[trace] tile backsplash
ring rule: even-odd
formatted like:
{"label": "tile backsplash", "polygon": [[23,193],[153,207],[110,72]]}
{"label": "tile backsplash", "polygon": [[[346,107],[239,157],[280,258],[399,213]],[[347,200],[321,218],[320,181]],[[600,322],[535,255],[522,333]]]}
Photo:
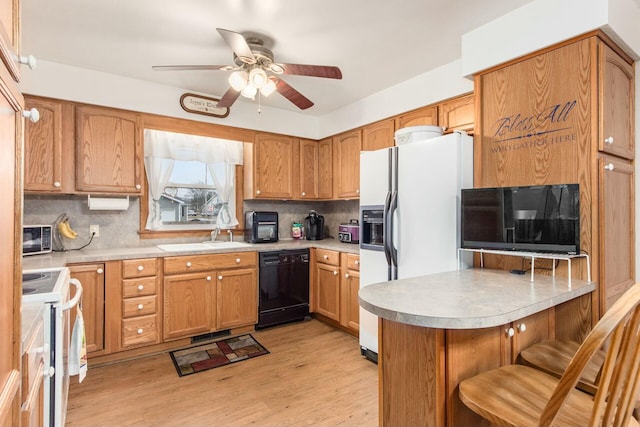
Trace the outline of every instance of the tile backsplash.
{"label": "tile backsplash", "polygon": [[[202,240],[202,237],[178,239],[140,239],[138,233],[140,217],[139,198],[130,198],[129,209],[122,211],[97,211],[88,209],[86,196],[60,195],[50,196],[24,195],[23,224],[53,224],[59,215],[67,213],[71,227],[78,233],[78,239],[71,241],[65,241],[66,248],[71,249],[80,247],[89,241],[89,226],[95,224],[100,226],[100,236],[93,239],[89,248],[107,248],[147,246],[162,243],[177,243]],[[310,210],[314,210],[325,217],[325,231],[328,237],[337,238],[338,225],[359,217],[359,200],[333,201],[270,201],[250,200],[243,203],[243,212],[254,210],[277,211],[279,215],[279,233],[281,239],[291,239],[291,222],[304,220]]]}

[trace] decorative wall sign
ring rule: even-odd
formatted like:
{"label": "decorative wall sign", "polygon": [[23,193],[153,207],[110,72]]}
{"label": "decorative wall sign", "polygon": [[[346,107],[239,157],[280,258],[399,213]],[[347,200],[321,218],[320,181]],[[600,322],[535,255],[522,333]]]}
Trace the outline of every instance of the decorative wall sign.
{"label": "decorative wall sign", "polygon": [[191,93],[184,93],[180,98],[180,106],[186,111],[190,113],[205,115],[220,118],[226,118],[229,114],[229,107],[218,107],[217,103],[219,99],[207,97]]}

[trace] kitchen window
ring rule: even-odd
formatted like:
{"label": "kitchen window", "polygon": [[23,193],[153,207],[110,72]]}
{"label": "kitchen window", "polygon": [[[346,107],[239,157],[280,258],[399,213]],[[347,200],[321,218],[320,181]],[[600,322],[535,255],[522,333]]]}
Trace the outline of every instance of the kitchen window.
{"label": "kitchen window", "polygon": [[239,223],[236,217],[235,182],[236,165],[242,164],[242,142],[146,129],[145,134],[145,169],[148,185],[148,212],[146,230],[185,230],[223,228],[233,228]]}

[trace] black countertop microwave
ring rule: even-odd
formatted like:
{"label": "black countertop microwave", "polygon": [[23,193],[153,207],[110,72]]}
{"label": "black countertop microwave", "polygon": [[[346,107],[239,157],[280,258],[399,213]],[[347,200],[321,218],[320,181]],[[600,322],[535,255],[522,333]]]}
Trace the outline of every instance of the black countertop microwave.
{"label": "black countertop microwave", "polygon": [[248,211],[245,216],[245,241],[252,243],[270,243],[278,241],[278,212],[254,211]]}

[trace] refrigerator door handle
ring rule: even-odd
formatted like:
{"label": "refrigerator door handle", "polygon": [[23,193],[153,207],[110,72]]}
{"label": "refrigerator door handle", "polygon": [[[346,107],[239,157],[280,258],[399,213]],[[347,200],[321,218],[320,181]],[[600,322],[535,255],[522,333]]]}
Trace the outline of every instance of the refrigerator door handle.
{"label": "refrigerator door handle", "polygon": [[391,271],[392,263],[391,244],[390,227],[389,227],[391,215],[390,214],[390,209],[392,197],[391,192],[388,192],[386,196],[383,214],[383,247],[387,263],[388,269],[388,280],[391,280],[392,276]]}
{"label": "refrigerator door handle", "polygon": [[394,190],[391,196],[391,201],[389,209],[389,219],[387,225],[389,230],[388,237],[389,235],[388,245],[391,258],[391,264],[396,270],[398,266],[397,249],[394,244],[394,224],[393,217],[397,208],[397,202],[398,192]]}

